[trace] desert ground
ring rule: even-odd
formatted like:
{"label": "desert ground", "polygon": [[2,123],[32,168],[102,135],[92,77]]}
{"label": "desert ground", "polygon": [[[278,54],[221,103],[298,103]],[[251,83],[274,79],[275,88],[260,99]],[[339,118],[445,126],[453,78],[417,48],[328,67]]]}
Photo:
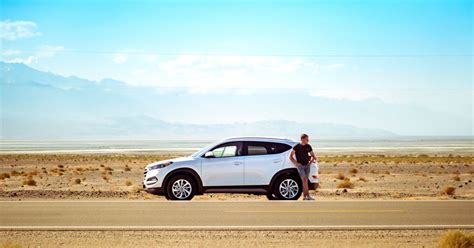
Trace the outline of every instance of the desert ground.
{"label": "desert ground", "polygon": [[[321,180],[320,188],[312,192],[314,198],[327,200],[352,199],[474,199],[474,189],[472,181],[474,176],[473,156],[466,154],[378,154],[366,155],[362,154],[332,155],[319,156],[319,164]],[[155,161],[181,156],[186,154],[162,153],[153,154],[0,154],[0,200],[71,199],[120,199],[161,200],[165,198],[143,192],[141,184],[144,166]],[[220,194],[209,194],[201,196],[196,196],[194,200],[266,200],[264,196]]]}
{"label": "desert ground", "polygon": [[[441,236],[447,231],[439,230],[380,230],[369,231],[362,231],[191,231],[162,231],[158,232],[152,231],[44,231],[14,232],[8,231],[0,232],[0,240],[4,240],[4,247],[21,247],[21,244],[30,244],[34,243],[34,247],[437,247]],[[470,231],[464,231],[467,235]]]}
{"label": "desert ground", "polygon": [[[473,183],[474,171],[472,154],[326,154],[319,156],[319,164],[321,179],[320,188],[311,194],[318,200],[338,200],[357,199],[386,200],[390,199],[405,200],[441,200],[474,199],[474,190]],[[406,230],[294,231],[154,231],[19,231],[0,231],[0,247],[129,247],[158,246],[175,247],[179,246],[202,247],[208,246],[225,247],[260,246],[271,247],[349,247],[436,247],[444,230]],[[160,196],[150,195],[142,190],[141,182],[145,165],[155,161],[181,156],[186,154],[160,152],[156,154],[0,154],[0,200],[6,201],[67,200],[133,200],[160,201],[165,199]],[[265,196],[220,194],[208,194],[203,196],[196,196],[193,201],[206,201],[210,200],[225,201],[267,201]],[[464,230],[465,233],[472,236],[472,230]]]}

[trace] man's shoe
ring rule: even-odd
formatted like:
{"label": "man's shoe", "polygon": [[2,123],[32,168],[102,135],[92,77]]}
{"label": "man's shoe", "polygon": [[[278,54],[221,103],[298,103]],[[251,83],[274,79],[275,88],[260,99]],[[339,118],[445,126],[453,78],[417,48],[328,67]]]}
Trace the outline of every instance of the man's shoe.
{"label": "man's shoe", "polygon": [[303,200],[308,200],[308,196],[304,196]]}
{"label": "man's shoe", "polygon": [[310,196],[309,196],[305,199],[308,200],[316,200]]}

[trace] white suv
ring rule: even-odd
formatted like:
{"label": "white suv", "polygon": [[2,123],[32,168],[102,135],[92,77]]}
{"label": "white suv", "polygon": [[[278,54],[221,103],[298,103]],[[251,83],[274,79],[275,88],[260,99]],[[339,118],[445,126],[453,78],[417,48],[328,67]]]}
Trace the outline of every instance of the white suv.
{"label": "white suv", "polygon": [[[201,195],[205,193],[242,193],[267,195],[268,199],[289,200],[295,200],[299,198],[302,192],[302,184],[296,168],[288,158],[292,147],[298,143],[288,139],[265,138],[255,137],[242,137],[227,139],[208,146],[190,156],[168,160],[155,162],[146,166],[144,174],[143,186],[148,193],[163,195],[170,200],[191,200],[194,195]],[[310,171],[309,182],[309,188],[314,189],[318,186],[319,180],[317,164],[312,163]]]}

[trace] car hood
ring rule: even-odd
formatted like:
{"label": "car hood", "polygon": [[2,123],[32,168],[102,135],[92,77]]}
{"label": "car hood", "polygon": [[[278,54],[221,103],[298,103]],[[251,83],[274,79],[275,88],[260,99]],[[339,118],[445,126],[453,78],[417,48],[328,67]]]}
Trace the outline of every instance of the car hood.
{"label": "car hood", "polygon": [[194,160],[194,158],[189,156],[190,157],[180,157],[172,159],[157,161],[147,165],[146,168],[150,168],[149,167],[154,165],[166,163],[170,162],[175,163],[181,163]]}

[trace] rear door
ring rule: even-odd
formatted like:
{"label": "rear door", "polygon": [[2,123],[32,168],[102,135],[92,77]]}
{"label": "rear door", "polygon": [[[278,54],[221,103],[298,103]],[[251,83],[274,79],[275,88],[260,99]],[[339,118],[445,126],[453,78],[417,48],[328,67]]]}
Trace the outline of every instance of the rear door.
{"label": "rear door", "polygon": [[228,142],[215,147],[211,150],[215,156],[211,158],[203,158],[202,167],[202,178],[203,186],[236,186],[243,185],[244,160],[242,154],[243,142]]}
{"label": "rear door", "polygon": [[286,154],[285,151],[291,150],[291,146],[282,143],[272,142],[244,142],[244,185],[268,185],[271,179],[275,173],[282,169]]}

